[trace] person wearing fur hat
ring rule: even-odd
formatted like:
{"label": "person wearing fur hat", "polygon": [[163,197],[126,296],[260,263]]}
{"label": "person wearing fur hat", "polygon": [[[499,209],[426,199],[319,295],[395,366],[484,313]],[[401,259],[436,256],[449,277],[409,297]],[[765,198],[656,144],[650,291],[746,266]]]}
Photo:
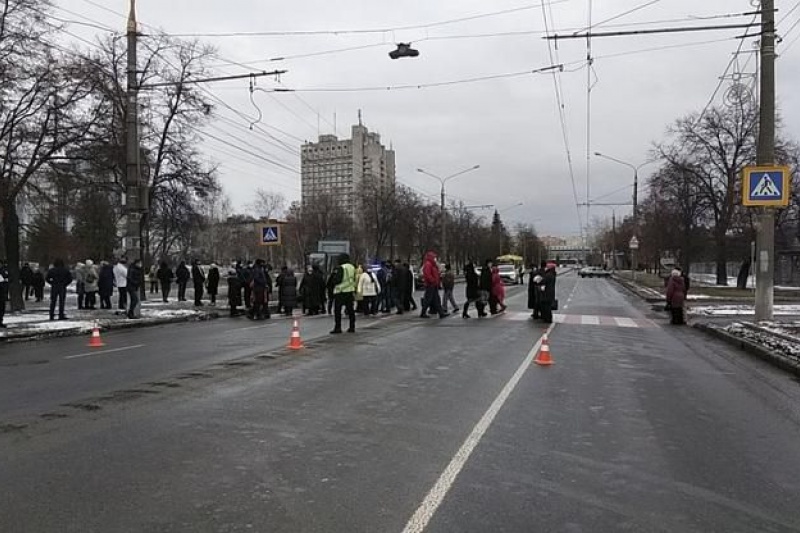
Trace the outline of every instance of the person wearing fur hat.
{"label": "person wearing fur hat", "polygon": [[685,324],[684,315],[684,306],[687,289],[685,278],[680,268],[676,267],[672,271],[667,284],[666,294],[667,308],[671,314],[671,324],[676,325],[681,325]]}
{"label": "person wearing fur hat", "polygon": [[84,291],[85,295],[84,300],[84,309],[91,310],[96,310],[96,296],[99,288],[98,286],[99,276],[96,267],[91,259],[87,259],[84,265],[83,270]]}
{"label": "person wearing fur hat", "polygon": [[549,261],[546,265],[544,274],[542,274],[542,280],[540,284],[540,315],[544,323],[549,324],[553,322],[553,310],[556,300],[556,264]]}

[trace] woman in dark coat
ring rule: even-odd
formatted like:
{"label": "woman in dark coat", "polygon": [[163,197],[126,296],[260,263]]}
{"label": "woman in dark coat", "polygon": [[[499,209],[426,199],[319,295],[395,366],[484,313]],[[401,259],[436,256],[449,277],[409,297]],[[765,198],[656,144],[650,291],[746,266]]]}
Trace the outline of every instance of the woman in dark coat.
{"label": "woman in dark coat", "polygon": [[300,285],[300,294],[303,300],[303,304],[309,315],[314,316],[320,314],[320,311],[324,310],[326,295],[325,281],[321,271],[318,265],[314,265],[305,275]]}
{"label": "woman in dark coat", "polygon": [[112,309],[111,299],[114,291],[114,278],[113,267],[108,261],[102,261],[99,274],[98,287],[100,299],[100,305],[101,309]]}
{"label": "woman in dark coat", "polygon": [[685,279],[680,269],[676,268],[672,272],[667,284],[666,295],[667,306],[671,314],[671,324],[676,325],[681,325],[685,324],[684,317],[684,305],[687,291]]}
{"label": "woman in dark coat", "polygon": [[545,270],[540,287],[540,311],[543,322],[550,324],[553,320],[553,310],[556,300],[556,265],[553,263],[548,263]]}
{"label": "woman in dark coat", "polygon": [[207,286],[208,293],[210,297],[212,306],[216,304],[216,299],[218,292],[219,283],[220,279],[220,275],[219,270],[216,264],[212,264],[209,270],[206,282]]}
{"label": "woman in dark coat", "polygon": [[186,288],[189,280],[191,276],[190,272],[184,261],[181,261],[175,272],[178,285],[178,301],[186,301]]}
{"label": "woman in dark coat", "polygon": [[238,316],[241,314],[237,308],[242,306],[242,283],[238,272],[234,269],[230,269],[227,274],[228,294],[228,301],[230,309],[230,316],[233,317]]}
{"label": "woman in dark coat", "polygon": [[162,261],[156,273],[156,276],[159,281],[161,286],[162,298],[163,302],[167,304],[171,288],[172,281],[175,277],[171,269],[165,261]]}
{"label": "woman in dark coat", "polygon": [[286,271],[281,274],[278,288],[281,306],[286,316],[291,316],[295,307],[297,306],[298,295],[297,288],[297,280],[293,270],[287,268]]}
{"label": "woman in dark coat", "polygon": [[42,302],[44,295],[44,289],[46,284],[45,279],[45,273],[41,267],[34,272],[33,279],[33,285],[36,302]]}
{"label": "woman in dark coat", "polygon": [[463,308],[462,317],[465,318],[470,318],[468,311],[470,303],[474,303],[479,314],[479,316],[486,316],[483,307],[480,303],[480,296],[479,277],[475,270],[473,263],[469,262],[464,268],[465,272],[466,290],[466,301]]}
{"label": "woman in dark coat", "polygon": [[536,268],[532,267],[530,274],[528,293],[528,309],[532,309],[532,319],[540,319],[541,309],[540,301],[541,297],[541,292],[540,288],[546,268],[546,262],[543,261],[540,268]]}
{"label": "woman in dark coat", "polygon": [[497,314],[497,301],[492,295],[493,284],[492,275],[492,270],[493,264],[492,260],[487,259],[481,271],[479,285],[481,293],[481,299],[483,306],[488,302],[491,314],[493,315]]}

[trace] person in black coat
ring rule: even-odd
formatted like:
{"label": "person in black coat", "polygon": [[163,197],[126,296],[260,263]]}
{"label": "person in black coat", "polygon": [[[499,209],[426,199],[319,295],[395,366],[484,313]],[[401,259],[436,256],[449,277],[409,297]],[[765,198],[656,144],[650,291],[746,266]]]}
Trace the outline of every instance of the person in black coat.
{"label": "person in black coat", "polygon": [[466,299],[463,310],[462,315],[463,318],[470,318],[468,311],[470,303],[474,303],[479,314],[479,316],[486,316],[483,307],[480,303],[481,298],[480,293],[480,279],[474,267],[474,264],[470,262],[464,268],[466,287],[465,295]]}
{"label": "person in black coat", "polygon": [[308,269],[301,282],[299,292],[304,307],[309,315],[314,316],[319,315],[321,311],[324,311],[326,296],[325,280],[318,265],[314,265]]}
{"label": "person in black coat", "polygon": [[230,310],[230,316],[233,317],[238,316],[242,313],[237,308],[242,305],[242,299],[241,282],[238,271],[234,268],[229,270],[227,274],[228,294],[228,302]]}
{"label": "person in black coat", "polygon": [[163,303],[168,303],[169,296],[171,289],[171,284],[175,276],[166,261],[162,261],[156,273],[156,277],[160,283]]}
{"label": "person in black coat", "polygon": [[542,261],[540,268],[532,268],[529,279],[528,296],[528,308],[532,310],[532,319],[539,319],[541,314],[541,306],[540,302],[541,298],[541,292],[540,288],[546,268],[546,262]]}
{"label": "person in black coat", "polygon": [[244,295],[243,302],[244,307],[249,310],[252,306],[252,291],[253,271],[253,266],[249,261],[246,266],[242,267],[241,265],[237,266],[239,277]]}
{"label": "person in black coat", "polygon": [[282,308],[286,316],[292,316],[294,308],[297,307],[298,300],[297,281],[294,271],[292,269],[286,268],[280,277],[277,287],[279,291],[279,300]]}
{"label": "person in black coat", "polygon": [[[493,261],[487,258],[481,271],[479,285],[481,296],[481,307],[485,309],[485,306],[488,301],[491,315],[497,314],[497,300],[492,294],[492,288],[493,284],[492,279],[492,273]],[[485,316],[485,312],[480,314],[480,307],[479,310],[479,316]]]}
{"label": "person in black coat", "polygon": [[51,285],[50,308],[50,321],[54,320],[54,314],[57,303],[59,311],[58,320],[66,320],[67,318],[64,313],[66,294],[67,287],[72,283],[73,279],[72,275],[62,259],[55,259],[53,268],[48,271],[46,277],[46,281]]}
{"label": "person in black coat", "polygon": [[220,278],[220,274],[217,265],[212,263],[212,264],[209,270],[207,279],[206,283],[208,291],[209,296],[211,300],[211,304],[215,305],[217,296]]}
{"label": "person in black coat", "polygon": [[8,299],[10,280],[9,279],[9,273],[4,261],[0,259],[0,328],[5,329],[7,326],[3,323],[6,309],[6,302]]}
{"label": "person in black coat", "polygon": [[137,258],[129,268],[127,274],[127,286],[129,301],[129,307],[127,313],[129,320],[141,317],[140,305],[140,291],[144,278],[144,272],[141,260]]}
{"label": "person in black coat", "polygon": [[414,311],[418,308],[414,298],[414,292],[415,288],[414,275],[409,264],[407,263],[403,263],[403,279],[400,283],[404,290],[404,311]]}
{"label": "person in black coat", "polygon": [[194,287],[194,306],[203,306],[202,300],[204,291],[205,275],[199,263],[199,260],[194,260],[191,273]]}
{"label": "person in black coat", "polygon": [[186,288],[189,280],[191,276],[190,272],[184,261],[181,261],[175,272],[176,278],[178,285],[178,301],[181,302],[186,301]]}
{"label": "person in black coat", "polygon": [[556,267],[555,263],[547,263],[545,271],[542,276],[542,280],[540,288],[540,311],[543,322],[549,324],[553,322],[553,308],[556,301]]}
{"label": "person in black coat", "polygon": [[28,263],[25,263],[20,271],[20,278],[23,289],[25,301],[28,301],[30,297],[33,292],[33,279],[34,273],[32,269]]}
{"label": "person in black coat", "polygon": [[42,302],[44,295],[44,289],[46,284],[45,279],[45,272],[40,268],[34,272],[33,279],[33,285],[35,297],[35,302]]}
{"label": "person in black coat", "polygon": [[101,309],[112,309],[111,297],[113,296],[114,290],[114,277],[113,266],[107,261],[102,261],[99,274],[98,287]]}

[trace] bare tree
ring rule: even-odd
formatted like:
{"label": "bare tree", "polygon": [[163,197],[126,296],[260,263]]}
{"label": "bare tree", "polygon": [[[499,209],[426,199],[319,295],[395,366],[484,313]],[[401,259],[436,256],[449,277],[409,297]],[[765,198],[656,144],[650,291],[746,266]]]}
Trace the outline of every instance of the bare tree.
{"label": "bare tree", "polygon": [[248,209],[258,218],[266,221],[281,218],[284,214],[286,207],[286,199],[283,194],[274,192],[259,188],[255,192],[255,199],[252,203],[248,205]]}

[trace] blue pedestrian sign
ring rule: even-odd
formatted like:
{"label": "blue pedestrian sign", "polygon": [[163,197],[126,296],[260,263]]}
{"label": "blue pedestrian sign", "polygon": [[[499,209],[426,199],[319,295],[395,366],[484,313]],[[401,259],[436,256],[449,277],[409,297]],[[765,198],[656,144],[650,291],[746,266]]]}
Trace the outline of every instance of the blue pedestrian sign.
{"label": "blue pedestrian sign", "polygon": [[753,166],[743,169],[743,205],[754,207],[785,207],[789,205],[791,189],[791,177],[790,168],[783,166]]}
{"label": "blue pedestrian sign", "polygon": [[267,246],[281,245],[281,236],[280,225],[276,224],[266,225],[260,227],[260,245]]}

